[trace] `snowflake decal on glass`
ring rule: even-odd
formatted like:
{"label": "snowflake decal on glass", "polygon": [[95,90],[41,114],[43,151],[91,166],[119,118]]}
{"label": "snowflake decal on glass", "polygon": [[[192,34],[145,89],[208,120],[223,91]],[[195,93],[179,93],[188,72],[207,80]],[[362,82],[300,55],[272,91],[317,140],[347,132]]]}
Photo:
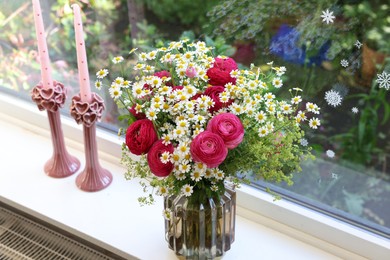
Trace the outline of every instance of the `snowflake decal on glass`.
{"label": "snowflake decal on glass", "polygon": [[322,18],[323,18],[322,21],[327,23],[327,24],[335,22],[333,20],[335,19],[335,15],[334,17],[333,12],[329,12],[328,8],[326,11],[322,11],[321,19]]}
{"label": "snowflake decal on glass", "polygon": [[363,44],[358,40],[357,39],[354,45],[359,49],[361,48]]}
{"label": "snowflake decal on glass", "polygon": [[351,113],[357,114],[359,111],[360,110],[356,107],[352,107],[351,111],[353,112]]}
{"label": "snowflake decal on glass", "polygon": [[335,154],[336,153],[332,150],[328,150],[327,149],[326,154],[329,158],[334,158]]}
{"label": "snowflake decal on glass", "polygon": [[348,67],[349,63],[346,59],[342,59],[340,62],[341,66],[346,67]]}
{"label": "snowflake decal on glass", "polygon": [[301,139],[300,140],[300,144],[303,146],[307,146],[308,144],[308,143],[307,139],[303,138]]}
{"label": "snowflake decal on glass", "polygon": [[332,90],[328,90],[330,91],[325,92],[325,101],[330,105],[334,107],[336,107],[340,105],[342,101],[342,98],[339,92]]}
{"label": "snowflake decal on glass", "polygon": [[379,84],[379,88],[386,88],[384,89],[389,90],[390,86],[390,74],[384,71],[380,74],[377,74],[377,83]]}

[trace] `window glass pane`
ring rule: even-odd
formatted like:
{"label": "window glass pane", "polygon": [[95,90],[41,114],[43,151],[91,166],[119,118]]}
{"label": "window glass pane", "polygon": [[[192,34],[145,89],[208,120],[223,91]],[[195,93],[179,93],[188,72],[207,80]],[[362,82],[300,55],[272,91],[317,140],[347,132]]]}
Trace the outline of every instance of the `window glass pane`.
{"label": "window glass pane", "polygon": [[[62,0],[41,0],[54,78],[64,83],[68,90],[68,100],[79,91],[71,3],[76,2],[82,5],[89,67],[92,85],[96,78],[95,73],[100,69],[106,68],[111,69],[113,57],[120,55],[128,59],[128,53],[134,46],[149,51],[154,45],[162,46],[167,40],[177,40],[182,36],[203,40],[214,45],[218,53],[231,56],[244,67],[253,64],[264,65],[272,60],[277,66],[286,66],[287,72],[282,78],[284,91],[294,87],[303,89],[305,97],[321,106],[321,125],[317,131],[309,131],[301,141],[301,146],[312,146],[317,160],[303,162],[301,173],[294,173],[294,185],[278,184],[266,184],[260,181],[254,181],[254,185],[261,185],[308,203],[317,208],[379,231],[388,236],[390,227],[390,81],[390,5],[387,0],[301,1],[247,0],[211,1],[183,1],[153,0],[74,1]],[[15,0],[0,3],[0,88],[27,97],[30,90],[40,80],[40,73],[32,12],[30,1]],[[93,91],[104,97],[107,107],[103,122],[115,129],[121,126],[117,119],[120,112],[107,91],[98,91],[92,86]],[[135,61],[130,58],[129,64]]]}

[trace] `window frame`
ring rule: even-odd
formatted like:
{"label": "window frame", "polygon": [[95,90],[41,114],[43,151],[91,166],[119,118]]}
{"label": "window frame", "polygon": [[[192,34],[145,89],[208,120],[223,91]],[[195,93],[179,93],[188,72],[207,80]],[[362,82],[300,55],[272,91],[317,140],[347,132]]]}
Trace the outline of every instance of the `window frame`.
{"label": "window frame", "polygon": [[[271,194],[251,186],[243,185],[237,191],[237,214],[248,219],[323,250],[343,258],[351,258],[362,257],[374,259],[385,259],[390,253],[390,240],[368,231],[301,205],[287,199],[275,201]],[[46,112],[39,111],[33,103],[0,91],[0,113],[8,114],[13,120],[15,124],[29,125],[28,130],[42,134],[50,137],[49,126]],[[97,140],[100,157],[108,162],[120,165],[122,139],[115,134],[98,127],[97,132]],[[76,124],[72,118],[62,115],[62,128],[68,145],[79,150],[83,150],[83,143],[82,126]],[[61,110],[66,113],[66,107]]]}

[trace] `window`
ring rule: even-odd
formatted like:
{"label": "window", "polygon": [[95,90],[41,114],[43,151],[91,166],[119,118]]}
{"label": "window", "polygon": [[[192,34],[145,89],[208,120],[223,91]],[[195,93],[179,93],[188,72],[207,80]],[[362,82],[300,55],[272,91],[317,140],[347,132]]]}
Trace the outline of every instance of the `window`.
{"label": "window", "polygon": [[[83,8],[91,83],[97,70],[110,65],[110,60],[117,55],[126,56],[131,48],[140,46],[146,50],[155,45],[162,45],[165,40],[176,40],[183,36],[205,40],[212,43],[224,53],[232,56],[245,67],[251,63],[264,64],[270,61],[287,68],[287,77],[283,79],[284,85],[303,89],[321,107],[322,117],[319,131],[309,133],[301,142],[302,146],[312,146],[317,159],[303,163],[301,173],[294,173],[294,185],[270,184],[259,181],[252,182],[257,187],[268,187],[288,198],[390,238],[390,85],[390,22],[388,16],[390,5],[385,0],[333,1],[278,1],[265,0],[195,1],[186,0],[171,6],[169,1],[146,0],[142,2],[133,0],[95,1],[86,4],[82,1],[54,0],[41,0],[54,78],[64,83],[67,88],[69,98],[78,92],[77,69],[73,27],[73,19],[70,3],[78,2]],[[28,93],[40,78],[30,0],[18,0],[1,4],[0,19],[0,90],[28,99]],[[104,96],[107,107],[102,125],[114,130],[121,124],[116,120],[120,112],[106,91],[99,91],[100,95]]]}

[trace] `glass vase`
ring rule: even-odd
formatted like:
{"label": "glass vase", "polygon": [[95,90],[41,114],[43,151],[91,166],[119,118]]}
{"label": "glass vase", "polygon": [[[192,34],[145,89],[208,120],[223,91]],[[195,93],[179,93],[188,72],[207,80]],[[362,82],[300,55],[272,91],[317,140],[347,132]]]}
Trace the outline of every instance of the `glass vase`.
{"label": "glass vase", "polygon": [[230,249],[231,245],[234,241],[235,233],[236,195],[233,185],[225,184],[225,190],[224,194],[218,197],[207,197],[204,192],[200,190],[196,191],[189,197],[183,195],[166,197],[164,201],[164,208],[172,211],[172,218],[169,220],[165,220],[165,231],[166,239],[170,248],[178,255],[190,259],[213,259],[222,255]]}

